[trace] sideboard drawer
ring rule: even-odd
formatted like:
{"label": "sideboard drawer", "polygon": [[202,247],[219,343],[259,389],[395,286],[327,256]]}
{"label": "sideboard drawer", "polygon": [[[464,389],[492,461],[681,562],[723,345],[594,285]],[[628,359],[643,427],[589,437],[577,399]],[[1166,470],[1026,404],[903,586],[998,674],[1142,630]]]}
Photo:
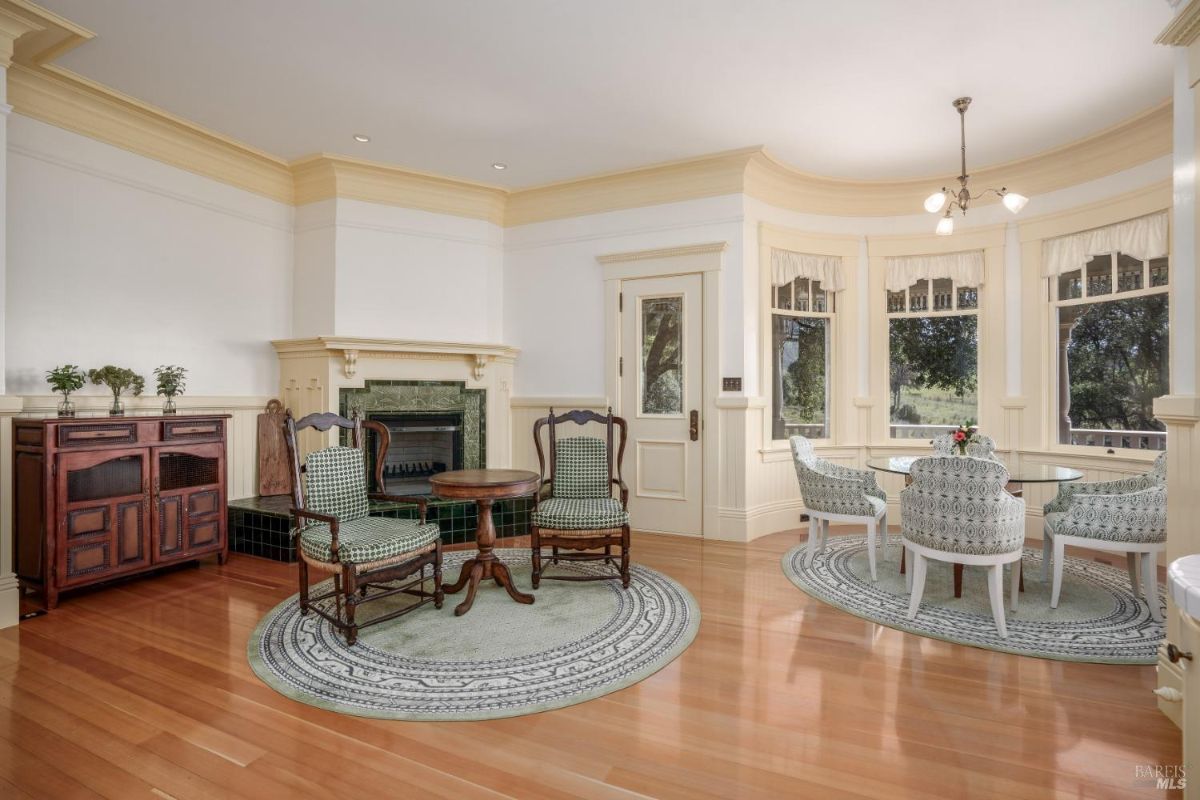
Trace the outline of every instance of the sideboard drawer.
{"label": "sideboard drawer", "polygon": [[198,441],[219,440],[224,436],[224,421],[219,419],[191,420],[185,419],[167,420],[162,423],[162,441]]}
{"label": "sideboard drawer", "polygon": [[67,425],[58,426],[58,447],[65,448],[87,447],[92,448],[100,445],[119,444],[133,444],[137,442],[137,425],[134,421],[117,423],[107,422],[97,424]]}

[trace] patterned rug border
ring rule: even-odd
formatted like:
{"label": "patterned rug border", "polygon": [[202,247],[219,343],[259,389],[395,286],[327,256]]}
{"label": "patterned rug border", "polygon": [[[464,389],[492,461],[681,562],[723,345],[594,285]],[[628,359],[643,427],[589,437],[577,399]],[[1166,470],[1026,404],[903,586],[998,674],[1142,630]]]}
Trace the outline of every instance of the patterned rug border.
{"label": "patterned rug border", "polygon": [[[357,717],[401,721],[428,722],[467,722],[520,717],[566,708],[611,694],[646,680],[673,662],[691,645],[699,631],[701,612],[698,602],[684,586],[662,572],[635,563],[631,566],[633,580],[637,581],[639,572],[651,573],[676,591],[687,607],[689,620],[674,642],[664,650],[647,671],[616,680],[609,684],[557,699],[494,710],[458,713],[419,713],[370,709],[316,697],[299,687],[291,684],[270,670],[261,656],[262,638],[269,622],[276,616],[298,603],[298,593],[290,596],[273,607],[259,620],[247,643],[247,658],[252,671],[261,681],[280,695],[309,706]],[[529,559],[529,550],[520,548],[497,548],[494,552],[498,558],[509,562]],[[445,555],[445,568],[451,571],[472,555],[475,551],[454,551]],[[454,598],[461,595],[446,595],[446,604],[440,612],[453,616]]]}
{"label": "patterned rug border", "polygon": [[[899,631],[927,638],[979,649],[1045,660],[1125,666],[1154,666],[1157,662],[1157,654],[1146,659],[1085,657],[1031,650],[1000,644],[993,646],[975,640],[940,634],[918,624],[921,620],[920,613],[915,621],[894,622],[870,615],[867,610],[853,607],[826,592],[818,591],[823,587],[806,585],[792,565],[797,555],[803,556],[806,546],[804,542],[786,551],[781,560],[781,568],[788,580],[808,596],[859,618]],[[847,549],[855,545],[865,547],[865,535],[852,534],[830,538],[832,547],[840,543]],[[1120,572],[1123,577],[1127,572],[1106,564],[1095,564],[1067,555],[1068,561],[1082,561],[1086,566],[1101,567]],[[1041,551],[1025,546],[1024,557],[1035,559],[1040,569]],[[1160,584],[1159,591],[1160,601],[1165,605],[1165,590]],[[986,619],[987,625],[995,625],[989,615]],[[898,543],[889,542],[889,549],[898,547]],[[828,554],[820,554],[816,558],[826,558]],[[1009,626],[1011,636],[1013,623],[1010,619]],[[1005,605],[1006,611],[1008,607],[1006,595]],[[847,543],[857,539],[854,544]],[[1165,621],[1163,627],[1165,639]]]}

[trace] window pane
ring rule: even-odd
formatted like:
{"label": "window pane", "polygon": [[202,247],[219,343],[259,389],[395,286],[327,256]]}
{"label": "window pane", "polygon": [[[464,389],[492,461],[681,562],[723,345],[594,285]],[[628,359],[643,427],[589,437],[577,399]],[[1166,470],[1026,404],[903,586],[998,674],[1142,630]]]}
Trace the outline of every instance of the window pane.
{"label": "window pane", "polygon": [[809,281],[805,278],[796,278],[793,285],[794,297],[793,310],[800,311],[807,311],[811,310],[809,300]]}
{"label": "window pane", "polygon": [[953,282],[948,279],[935,279],[933,282],[933,289],[932,302],[934,311],[945,311],[952,310],[953,306]]}
{"label": "window pane", "polygon": [[646,298],[642,300],[642,414],[683,414],[682,323],[683,297],[668,297],[664,298]]}
{"label": "window pane", "polygon": [[829,329],[825,318],[801,318],[776,315],[773,319],[773,439],[780,440],[797,434],[812,438],[827,438],[828,343]]}
{"label": "window pane", "polygon": [[909,299],[910,303],[909,308],[909,312],[927,311],[929,308],[929,290],[928,281],[922,280],[912,285],[909,289]]}
{"label": "window pane", "polygon": [[904,292],[895,292],[889,291],[887,294],[887,313],[901,313],[905,311],[905,296]]}
{"label": "window pane", "polygon": [[1058,292],[1057,297],[1059,300],[1074,299],[1082,298],[1082,283],[1081,270],[1075,270],[1060,274],[1058,281]]}
{"label": "window pane", "polygon": [[1117,292],[1134,291],[1143,288],[1143,262],[1125,254],[1117,254]]}
{"label": "window pane", "polygon": [[974,314],[895,319],[889,321],[890,370],[890,409],[891,437],[929,440],[935,435],[977,418],[977,318]]}
{"label": "window pane", "polygon": [[832,311],[832,303],[833,293],[827,292],[823,289],[819,281],[813,281],[812,288],[813,305],[812,309],[814,312],[825,313]]}
{"label": "window pane", "polygon": [[1153,417],[1152,399],[1168,393],[1168,296],[1160,294],[1059,308],[1059,442],[1115,448],[1165,449],[1165,427]]}
{"label": "window pane", "polygon": [[1105,254],[1092,259],[1087,265],[1087,295],[1093,297],[1112,293],[1112,260],[1110,254]]}
{"label": "window pane", "polygon": [[978,309],[978,287],[961,287],[957,289],[958,297],[958,309]]}
{"label": "window pane", "polygon": [[791,310],[792,306],[792,301],[791,290],[792,284],[788,283],[781,286],[775,287],[774,298],[774,308],[784,310]]}
{"label": "window pane", "polygon": [[1150,276],[1150,287],[1158,287],[1168,285],[1168,258],[1164,257],[1162,258],[1154,259],[1149,262]]}

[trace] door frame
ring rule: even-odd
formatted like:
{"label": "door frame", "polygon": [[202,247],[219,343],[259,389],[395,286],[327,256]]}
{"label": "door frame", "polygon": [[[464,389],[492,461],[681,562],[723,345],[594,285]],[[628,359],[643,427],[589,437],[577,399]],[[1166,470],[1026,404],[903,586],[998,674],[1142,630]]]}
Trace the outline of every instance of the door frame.
{"label": "door frame", "polygon": [[620,298],[623,282],[643,278],[659,278],[695,274],[700,274],[702,279],[702,364],[703,376],[701,389],[702,515],[701,537],[717,537],[719,522],[719,470],[720,414],[717,404],[720,388],[719,366],[720,344],[720,278],[728,242],[720,241],[673,247],[605,254],[596,257],[603,270],[605,313],[605,388],[615,414],[621,415],[621,377],[618,369],[621,352]]}

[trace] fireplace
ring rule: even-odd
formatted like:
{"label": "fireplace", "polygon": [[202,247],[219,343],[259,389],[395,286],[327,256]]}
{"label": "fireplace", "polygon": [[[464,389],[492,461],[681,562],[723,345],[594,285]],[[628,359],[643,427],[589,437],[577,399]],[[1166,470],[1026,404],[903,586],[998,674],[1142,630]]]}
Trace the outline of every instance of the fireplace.
{"label": "fireplace", "polygon": [[383,466],[384,491],[393,494],[428,494],[431,488],[429,478],[441,472],[464,468],[463,412],[438,413],[424,412],[384,413],[368,413],[368,418],[386,425],[392,441]]}

